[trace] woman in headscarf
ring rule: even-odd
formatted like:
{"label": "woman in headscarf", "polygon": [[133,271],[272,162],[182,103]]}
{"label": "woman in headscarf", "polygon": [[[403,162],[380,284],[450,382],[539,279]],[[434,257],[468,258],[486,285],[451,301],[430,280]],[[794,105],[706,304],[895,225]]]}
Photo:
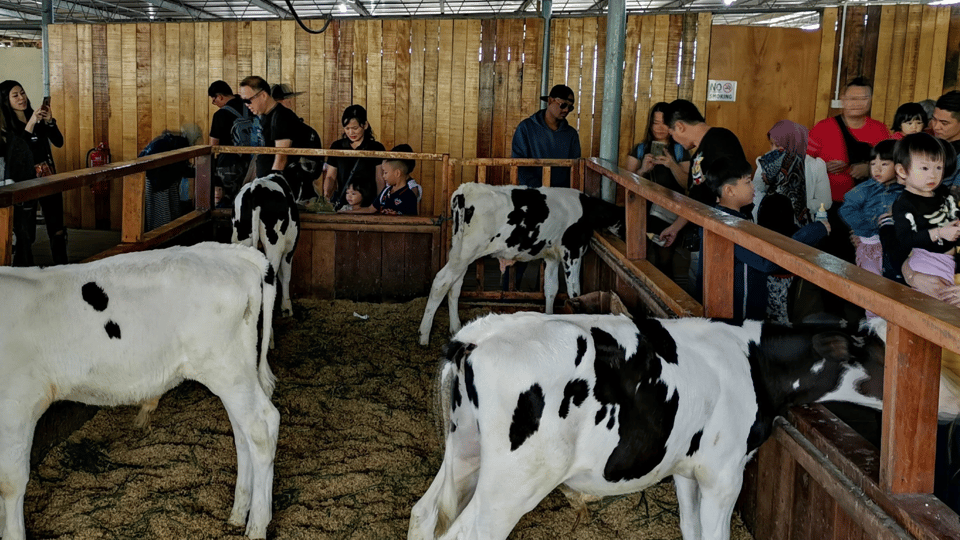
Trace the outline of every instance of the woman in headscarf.
{"label": "woman in headscarf", "polygon": [[[822,206],[824,210],[829,209],[832,203],[829,180],[824,160],[806,155],[808,128],[788,120],[780,120],[767,133],[771,146],[770,151],[758,158],[754,181],[755,192],[753,213],[757,223],[789,237],[801,227],[811,222]],[[794,277],[790,274],[779,274],[768,277],[770,296],[768,303],[768,316],[773,320],[789,323],[788,292]]]}

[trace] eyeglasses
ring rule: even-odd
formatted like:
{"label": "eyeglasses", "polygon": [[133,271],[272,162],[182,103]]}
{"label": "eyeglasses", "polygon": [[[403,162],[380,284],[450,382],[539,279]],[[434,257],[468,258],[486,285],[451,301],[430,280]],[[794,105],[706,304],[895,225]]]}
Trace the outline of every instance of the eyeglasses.
{"label": "eyeglasses", "polygon": [[264,92],[264,90],[260,90],[252,96],[250,98],[242,99],[242,102],[247,105],[251,104],[253,99],[259,95],[260,94]]}
{"label": "eyeglasses", "polygon": [[574,103],[566,102],[568,101],[563,101],[558,99],[559,103],[559,106],[562,111],[566,111],[568,110],[572,111],[575,107]]}

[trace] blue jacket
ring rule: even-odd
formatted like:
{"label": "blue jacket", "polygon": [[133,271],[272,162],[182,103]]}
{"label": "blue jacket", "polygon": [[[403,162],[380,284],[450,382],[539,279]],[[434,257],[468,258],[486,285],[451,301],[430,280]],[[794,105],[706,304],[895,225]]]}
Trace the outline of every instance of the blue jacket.
{"label": "blue jacket", "polygon": [[[778,265],[738,245],[735,249],[734,274],[733,278],[734,294],[734,311],[733,320],[740,322],[746,319],[763,320],[767,318],[768,290],[767,279],[768,275],[782,270]],[[807,245],[814,245],[827,236],[826,226],[819,222],[814,222],[799,229],[791,238]],[[698,263],[697,276],[697,291],[702,299],[703,279],[703,267],[702,228],[700,228],[701,256]],[[716,205],[719,210],[752,222],[752,215]]]}
{"label": "blue jacket", "polygon": [[904,190],[904,186],[896,182],[892,182],[886,186],[871,178],[861,183],[847,193],[844,198],[844,202],[839,211],[840,216],[858,237],[870,237],[879,234],[879,219],[882,214],[890,212],[893,204]]}
{"label": "blue jacket", "polygon": [[[554,131],[547,126],[544,117],[545,113],[542,109],[521,122],[517,127],[512,140],[512,158],[562,159],[575,159],[581,157],[581,148],[577,130],[564,120],[560,122],[558,129]],[[518,172],[519,185],[539,188],[542,184],[542,169],[538,167],[519,167]],[[566,167],[553,167],[551,171],[551,187],[570,187],[570,169]]]}

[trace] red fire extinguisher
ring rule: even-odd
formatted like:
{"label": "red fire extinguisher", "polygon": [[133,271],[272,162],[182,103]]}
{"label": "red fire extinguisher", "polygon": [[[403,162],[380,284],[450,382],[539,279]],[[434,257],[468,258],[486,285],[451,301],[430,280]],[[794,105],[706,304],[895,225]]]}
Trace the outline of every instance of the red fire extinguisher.
{"label": "red fire extinguisher", "polygon": [[87,160],[88,167],[92,167],[103,166],[110,163],[111,156],[110,151],[106,144],[101,142],[98,146],[88,151]]}
{"label": "red fire extinguisher", "polygon": [[[106,143],[101,142],[98,146],[88,151],[87,158],[87,167],[93,167],[103,166],[110,163],[111,157],[110,151]],[[106,181],[101,181],[90,185],[91,190],[94,194],[101,195],[109,192],[110,186],[110,182]]]}

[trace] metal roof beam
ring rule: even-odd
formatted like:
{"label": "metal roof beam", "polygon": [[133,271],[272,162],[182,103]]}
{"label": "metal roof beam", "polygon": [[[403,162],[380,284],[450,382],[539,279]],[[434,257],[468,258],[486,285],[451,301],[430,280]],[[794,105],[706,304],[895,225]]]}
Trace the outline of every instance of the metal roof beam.
{"label": "metal roof beam", "polygon": [[285,9],[281,8],[266,0],[251,0],[251,4],[252,4],[280,18],[293,18],[293,14]]}
{"label": "metal roof beam", "polygon": [[[32,21],[33,20],[41,21],[41,17],[42,13],[41,9],[29,7],[21,4],[16,4],[0,0],[0,15]],[[95,9],[84,6],[78,6],[72,3],[62,2],[71,6],[76,6],[78,11],[85,9],[93,14],[100,14],[102,18],[106,18],[106,14]],[[79,22],[77,23],[90,22],[87,20],[81,19],[74,17],[63,17],[63,22]]]}
{"label": "metal roof beam", "polygon": [[39,21],[35,23],[25,22],[0,22],[0,30],[32,31],[36,31],[38,32],[42,29]]}
{"label": "metal roof beam", "polygon": [[205,11],[184,5],[179,3],[166,0],[144,0],[148,3],[161,9],[178,12],[196,19],[207,18],[220,18]]}
{"label": "metal roof beam", "polygon": [[603,11],[607,6],[610,0],[597,0],[595,3],[584,11],[590,12],[597,11]]}
{"label": "metal roof beam", "polygon": [[66,18],[58,16],[57,9],[65,10],[69,13],[82,15],[85,20],[81,21],[77,20],[77,22],[90,22],[90,19],[104,20],[123,19],[129,19],[131,18],[115,12],[110,12],[93,7],[62,0],[53,0],[54,4],[54,18],[55,22],[65,22],[65,20],[76,20],[76,18]]}
{"label": "metal roof beam", "polygon": [[344,4],[350,7],[357,13],[362,16],[367,17],[372,17],[371,13],[357,0],[342,0]]}

